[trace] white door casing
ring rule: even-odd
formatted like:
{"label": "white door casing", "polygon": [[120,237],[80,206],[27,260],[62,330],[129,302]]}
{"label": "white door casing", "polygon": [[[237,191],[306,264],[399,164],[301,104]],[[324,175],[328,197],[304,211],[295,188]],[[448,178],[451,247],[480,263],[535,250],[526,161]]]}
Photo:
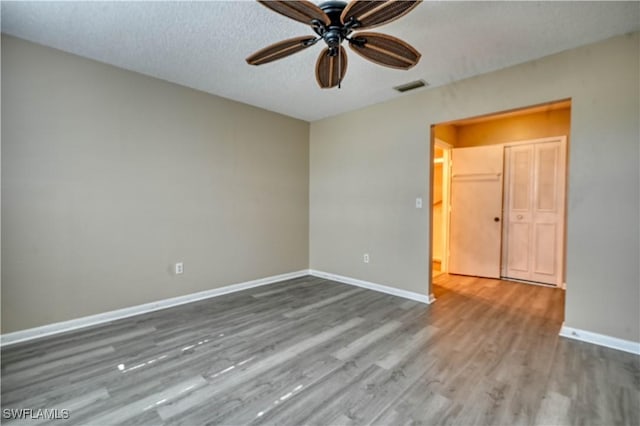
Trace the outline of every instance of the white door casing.
{"label": "white door casing", "polygon": [[450,244],[449,273],[496,278],[500,278],[501,246],[502,227],[501,223],[503,195],[503,158],[504,148],[502,145],[452,149],[451,205],[450,220]]}
{"label": "white door casing", "polygon": [[451,152],[453,145],[436,138],[433,146],[442,149],[443,154],[442,167],[442,216],[440,234],[442,237],[440,250],[441,256],[441,265],[440,272],[449,272],[448,264],[450,221],[449,215],[450,207]]}

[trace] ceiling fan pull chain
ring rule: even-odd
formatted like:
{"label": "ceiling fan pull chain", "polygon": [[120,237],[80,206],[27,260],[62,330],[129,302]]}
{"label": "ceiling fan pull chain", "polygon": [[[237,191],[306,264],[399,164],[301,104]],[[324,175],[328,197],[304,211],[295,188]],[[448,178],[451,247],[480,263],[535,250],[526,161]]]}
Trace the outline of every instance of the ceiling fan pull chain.
{"label": "ceiling fan pull chain", "polygon": [[341,46],[338,46],[338,78],[339,76],[338,85],[338,89],[341,89],[342,72],[341,65]]}

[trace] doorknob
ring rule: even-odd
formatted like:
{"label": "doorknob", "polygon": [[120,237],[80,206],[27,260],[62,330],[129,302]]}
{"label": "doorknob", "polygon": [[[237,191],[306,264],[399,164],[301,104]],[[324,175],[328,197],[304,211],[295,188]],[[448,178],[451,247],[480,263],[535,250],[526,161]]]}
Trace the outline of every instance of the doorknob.
{"label": "doorknob", "polygon": [[500,220],[500,218],[498,217],[494,217],[494,221],[497,222],[501,221]]}

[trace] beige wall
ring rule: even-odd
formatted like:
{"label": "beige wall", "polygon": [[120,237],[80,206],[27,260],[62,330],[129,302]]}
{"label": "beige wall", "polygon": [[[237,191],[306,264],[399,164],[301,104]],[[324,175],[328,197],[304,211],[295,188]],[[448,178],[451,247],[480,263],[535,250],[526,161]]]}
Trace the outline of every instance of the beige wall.
{"label": "beige wall", "polygon": [[549,111],[510,117],[466,125],[457,126],[457,139],[454,147],[466,147],[481,146],[564,135],[570,137],[570,109],[560,109]]}
{"label": "beige wall", "polygon": [[[569,157],[566,326],[640,342],[639,200],[640,189],[639,160],[640,75],[639,34],[615,38],[442,87],[432,89],[350,113],[312,123],[310,135],[310,267],[423,294],[429,292],[429,209],[415,209],[415,197],[429,199],[430,125],[572,97],[571,142]],[[370,252],[371,264],[362,263],[363,252]]]}
{"label": "beige wall", "polygon": [[[2,36],[2,333],[9,332],[259,278],[308,268],[308,123],[12,38]],[[183,260],[185,275],[172,275],[172,264]]]}

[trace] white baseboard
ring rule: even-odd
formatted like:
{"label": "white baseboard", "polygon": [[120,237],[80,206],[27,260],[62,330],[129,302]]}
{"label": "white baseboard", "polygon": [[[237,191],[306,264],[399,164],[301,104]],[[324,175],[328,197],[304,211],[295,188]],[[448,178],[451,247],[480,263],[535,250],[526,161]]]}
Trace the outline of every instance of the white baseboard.
{"label": "white baseboard", "polygon": [[427,304],[431,304],[436,300],[433,294],[425,295],[379,284],[325,272],[314,270],[309,270],[310,275],[335,281],[368,289],[416,301]]}
{"label": "white baseboard", "polygon": [[315,270],[301,270],[299,271],[272,276],[218,288],[134,306],[60,322],[0,335],[0,346],[4,347],[15,344],[39,338],[76,330],[154,311],[168,308],[244,290],[304,276],[311,275],[336,281],[428,304],[435,302],[434,294],[425,295],[365,281]]}
{"label": "white baseboard", "polygon": [[189,303],[230,293],[309,275],[309,269],[295,272],[287,273],[263,278],[204,291],[125,308],[70,320],[0,335],[0,346],[6,346],[38,338],[76,330],[137,315]]}
{"label": "white baseboard", "polygon": [[588,331],[574,328],[563,325],[560,331],[559,335],[565,337],[598,345],[623,351],[638,355],[640,355],[640,342],[637,342],[626,340]]}

